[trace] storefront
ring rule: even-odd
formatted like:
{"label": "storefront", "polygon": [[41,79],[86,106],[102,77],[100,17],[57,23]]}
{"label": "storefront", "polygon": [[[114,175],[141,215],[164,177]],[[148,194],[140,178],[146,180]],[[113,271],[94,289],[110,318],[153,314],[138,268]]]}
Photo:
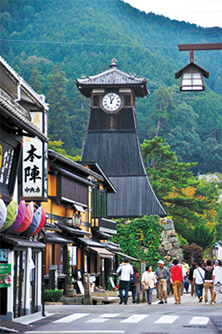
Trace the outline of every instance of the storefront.
{"label": "storefront", "polygon": [[[0,292],[1,307],[0,314],[1,319],[10,320],[17,317],[40,311],[42,298],[41,296],[42,288],[42,254],[46,246],[30,237],[33,231],[26,235],[21,235],[21,230],[13,233],[9,230],[15,222],[18,214],[18,204],[24,200],[25,216],[28,211],[26,203],[31,203],[29,206],[33,218],[35,208],[33,204],[47,199],[47,170],[46,166],[47,162],[46,156],[47,152],[47,126],[48,106],[45,102],[45,97],[36,93],[10,66],[1,56],[0,59],[0,73],[1,77],[0,98],[0,126],[1,130],[0,145],[0,197],[4,208],[5,205],[7,215],[1,215],[0,239],[1,237],[0,260],[1,273]],[[12,202],[14,203],[14,212],[9,212],[9,207]],[[31,225],[32,220],[29,216],[30,220],[25,229]],[[21,223],[23,224],[25,220],[24,216]]]}

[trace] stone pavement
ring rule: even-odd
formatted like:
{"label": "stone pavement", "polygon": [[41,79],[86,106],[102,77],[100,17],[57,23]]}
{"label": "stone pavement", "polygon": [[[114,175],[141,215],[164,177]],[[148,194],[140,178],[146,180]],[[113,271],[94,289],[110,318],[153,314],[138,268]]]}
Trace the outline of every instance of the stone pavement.
{"label": "stone pavement", "polygon": [[[31,330],[33,326],[31,324],[48,316],[52,316],[52,313],[45,312],[45,317],[42,316],[42,311],[37,313],[33,314],[14,319],[14,321],[0,321],[0,333],[22,333],[26,331]],[[184,293],[182,297],[182,302],[181,307],[184,303],[184,305],[189,306],[193,306],[214,307],[214,305],[204,305],[203,303],[199,303],[197,297],[191,297],[189,293]],[[214,316],[210,318],[218,330],[218,333],[222,333],[222,317]],[[153,300],[152,305],[157,305],[159,300],[157,299],[156,290],[153,290]],[[174,298],[172,294],[168,296],[168,305],[174,305]],[[217,306],[222,305],[222,294],[217,296]],[[128,300],[128,305],[140,305],[138,304],[132,304],[132,296]],[[117,301],[112,304],[119,304],[119,301]],[[146,304],[146,302],[142,302],[139,304]],[[177,307],[177,305],[174,306]]]}

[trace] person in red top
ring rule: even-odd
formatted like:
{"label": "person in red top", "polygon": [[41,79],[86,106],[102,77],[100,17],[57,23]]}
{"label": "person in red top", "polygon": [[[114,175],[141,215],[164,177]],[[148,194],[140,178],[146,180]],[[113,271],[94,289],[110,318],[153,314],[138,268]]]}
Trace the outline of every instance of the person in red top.
{"label": "person in red top", "polygon": [[174,259],[173,261],[173,265],[170,269],[172,282],[173,282],[173,291],[175,300],[175,304],[180,304],[181,302],[181,287],[183,280],[183,276],[182,269],[178,264],[178,260]]}

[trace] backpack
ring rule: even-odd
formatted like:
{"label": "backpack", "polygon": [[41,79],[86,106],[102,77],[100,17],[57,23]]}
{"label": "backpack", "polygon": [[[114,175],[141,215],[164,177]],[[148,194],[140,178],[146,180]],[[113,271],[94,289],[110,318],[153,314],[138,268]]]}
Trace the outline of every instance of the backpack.
{"label": "backpack", "polygon": [[133,273],[130,277],[130,283],[131,285],[135,285],[136,283],[136,279],[134,274]]}

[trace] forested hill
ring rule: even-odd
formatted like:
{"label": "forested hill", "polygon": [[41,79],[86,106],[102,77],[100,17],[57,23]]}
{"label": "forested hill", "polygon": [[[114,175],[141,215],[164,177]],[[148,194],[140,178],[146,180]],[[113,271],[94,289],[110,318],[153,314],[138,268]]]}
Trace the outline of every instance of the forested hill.
{"label": "forested hill", "polygon": [[[90,76],[106,70],[113,56],[118,60],[118,68],[127,73],[135,73],[140,77],[146,77],[151,95],[145,99],[138,99],[136,106],[140,140],[150,139],[157,134],[165,138],[180,161],[198,161],[196,172],[209,172],[222,171],[222,111],[222,58],[221,51],[195,51],[195,63],[210,72],[210,78],[206,80],[207,86],[205,93],[179,93],[179,80],[175,80],[174,73],[189,62],[189,52],[179,52],[176,45],[186,43],[216,43],[222,41],[222,29],[217,27],[213,28],[204,28],[191,24],[176,21],[152,13],[146,14],[119,0],[1,0],[1,53],[5,60],[40,93],[44,93],[50,105],[49,124],[50,140],[63,140],[64,147],[70,155],[80,154],[86,130],[89,110],[89,101],[82,97],[75,87],[74,81],[83,75]],[[166,99],[165,109],[161,116],[158,110],[158,99]],[[56,103],[59,95],[60,106]],[[161,127],[157,131],[158,120]]]}

